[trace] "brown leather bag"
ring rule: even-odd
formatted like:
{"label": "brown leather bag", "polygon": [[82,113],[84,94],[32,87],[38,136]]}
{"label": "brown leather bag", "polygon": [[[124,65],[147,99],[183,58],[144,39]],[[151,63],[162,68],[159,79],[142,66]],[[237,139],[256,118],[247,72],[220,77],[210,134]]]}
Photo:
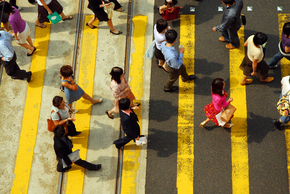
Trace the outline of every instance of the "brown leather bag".
{"label": "brown leather bag", "polygon": [[230,104],[222,111],[221,115],[221,119],[222,121],[227,122],[233,117],[234,113],[236,110],[236,108],[232,105]]}
{"label": "brown leather bag", "polygon": [[[56,126],[53,121],[51,117],[50,119],[47,119],[48,131],[53,132],[53,131]],[[65,134],[68,134],[68,130],[67,123],[66,123],[61,126],[64,126],[65,132]],[[62,119],[59,113],[57,112],[55,113],[57,113],[59,117],[59,121],[63,120]],[[51,114],[56,111],[52,110]]]}

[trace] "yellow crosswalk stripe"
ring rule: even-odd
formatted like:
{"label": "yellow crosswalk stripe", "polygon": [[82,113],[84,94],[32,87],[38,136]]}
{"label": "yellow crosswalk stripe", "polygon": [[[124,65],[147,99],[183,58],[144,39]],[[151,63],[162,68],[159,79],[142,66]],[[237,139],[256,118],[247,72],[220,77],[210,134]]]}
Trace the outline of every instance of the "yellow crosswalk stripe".
{"label": "yellow crosswalk stripe", "polygon": [[[194,189],[193,185],[194,177],[194,81],[186,82],[182,82],[181,78],[179,78],[179,91],[178,114],[178,137],[177,160],[177,192],[180,194],[193,193]],[[195,45],[195,15],[180,15],[180,44],[184,46],[185,50],[183,59],[183,63],[186,67],[187,72],[189,75],[194,73],[194,67]]]}
{"label": "yellow crosswalk stripe", "polygon": [[[289,125],[285,125],[285,137],[286,143],[287,161],[288,178],[289,186],[289,191],[290,189],[290,127]],[[282,38],[281,35],[282,34],[283,26],[285,23],[290,21],[290,14],[278,14],[279,35],[281,41]],[[280,60],[281,68],[281,75],[282,77],[290,75],[290,71],[289,64],[290,66],[289,60],[285,59],[287,58],[283,58]]]}
{"label": "yellow crosswalk stripe", "polygon": [[[89,96],[93,96],[93,89],[95,68],[96,54],[97,48],[98,28],[91,30],[88,26],[84,25],[84,29],[82,41],[81,55],[79,71],[79,75],[78,84]],[[83,132],[79,138],[78,136],[73,138],[73,150],[80,149],[80,158],[84,160],[86,159],[88,142],[89,133],[90,129],[91,109],[91,103],[86,100],[82,98],[76,102],[76,109],[79,110],[79,113],[75,115],[75,123],[77,130]],[[84,175],[85,169],[80,167],[74,164],[68,174],[66,189],[66,194],[81,194],[83,189]],[[94,16],[86,16],[84,24],[85,24]],[[98,26],[98,21],[93,24]]]}
{"label": "yellow crosswalk stripe", "polygon": [[43,86],[43,81],[45,70],[47,53],[48,49],[50,30],[50,24],[48,23],[46,28],[36,28],[34,45],[38,49],[33,55],[30,69],[32,73],[32,79],[28,86],[26,99],[24,112],[23,114],[22,129],[19,142],[19,146],[14,173],[15,173],[15,177],[11,191],[12,194],[27,193],[28,189],[30,175],[35,143],[37,134],[37,128],[38,122],[41,105],[41,98]]}
{"label": "yellow crosswalk stripe", "polygon": [[[145,42],[146,38],[145,35],[147,27],[147,16],[143,16],[139,15],[140,16],[136,16],[132,19],[134,26],[134,31],[132,40],[134,45],[134,53],[132,53],[132,62],[130,65],[129,73],[130,81],[130,85],[131,89],[137,100],[142,99],[143,95],[143,88],[144,80],[143,75],[144,77],[143,71],[144,61],[143,57],[145,53]],[[124,147],[122,178],[121,194],[125,194],[128,193],[133,194],[137,193],[136,183],[137,173],[140,165],[138,160],[140,156],[140,150],[141,152],[140,146],[136,146],[132,140],[131,142]],[[141,115],[142,106],[134,112],[138,115],[139,123],[142,132],[142,113]]]}
{"label": "yellow crosswalk stripe", "polygon": [[247,113],[246,90],[246,86],[241,86],[240,83],[243,75],[243,71],[239,69],[239,67],[245,55],[244,42],[244,27],[242,26],[238,33],[240,39],[241,47],[238,49],[234,49],[230,50],[230,96],[234,98],[232,103],[237,109],[234,117],[231,121],[234,125],[231,129],[231,137],[232,159],[232,194],[249,194],[249,175],[248,152],[247,125]]}

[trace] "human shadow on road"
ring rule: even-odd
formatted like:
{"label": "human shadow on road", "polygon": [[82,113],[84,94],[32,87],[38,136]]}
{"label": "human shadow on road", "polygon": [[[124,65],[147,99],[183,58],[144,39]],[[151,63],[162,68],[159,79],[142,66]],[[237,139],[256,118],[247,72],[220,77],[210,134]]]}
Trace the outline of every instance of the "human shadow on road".
{"label": "human shadow on road", "polygon": [[[150,101],[149,114],[149,119],[150,121],[154,120],[158,122],[166,121],[171,119],[173,117],[178,115],[178,107],[172,105],[172,102],[165,100],[152,100]],[[154,111],[150,111],[153,109],[154,109]]]}

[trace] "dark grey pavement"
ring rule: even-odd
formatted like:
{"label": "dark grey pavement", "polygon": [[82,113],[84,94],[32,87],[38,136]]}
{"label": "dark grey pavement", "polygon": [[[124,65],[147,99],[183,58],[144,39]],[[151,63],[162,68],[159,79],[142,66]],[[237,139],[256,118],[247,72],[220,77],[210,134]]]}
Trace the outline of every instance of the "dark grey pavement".
{"label": "dark grey pavement", "polygon": [[[215,126],[211,121],[205,129],[198,126],[205,119],[204,106],[211,102],[210,87],[211,81],[218,76],[226,80],[226,90],[230,96],[229,85],[229,51],[225,47],[225,43],[218,42],[219,32],[214,33],[211,28],[221,23],[222,12],[218,12],[218,6],[223,6],[220,0],[204,0],[199,2],[191,0],[179,1],[178,6],[183,7],[180,14],[196,14],[195,72],[197,79],[195,80],[194,135],[194,193],[232,193],[232,183],[231,176],[232,172],[231,157],[231,131]],[[250,193],[265,194],[280,193],[284,194],[289,192],[285,138],[284,131],[275,130],[271,120],[279,117],[275,104],[279,98],[280,92],[281,69],[269,70],[269,75],[276,78],[272,83],[263,84],[255,77],[253,84],[246,86],[248,120],[248,140]],[[158,67],[155,57],[152,64],[149,129],[149,139],[147,156],[146,193],[150,194],[161,193],[176,193],[177,145],[178,93],[163,93],[163,86],[167,78],[167,73]],[[289,1],[285,0],[274,1],[270,0],[244,0],[244,7],[243,12],[247,18],[247,23],[245,27],[245,39],[259,31],[266,33],[268,37],[268,42],[265,60],[267,61],[278,51],[277,44],[279,40],[278,23],[278,13],[290,13],[290,6]],[[168,23],[171,27],[179,32],[179,20]],[[154,3],[156,8],[165,1],[158,0]],[[161,17],[155,8],[155,21]],[[191,6],[195,7],[195,13],[189,12]],[[253,11],[247,11],[247,6],[253,6]],[[277,11],[277,6],[282,6],[283,12]],[[175,46],[179,45],[178,41]]]}

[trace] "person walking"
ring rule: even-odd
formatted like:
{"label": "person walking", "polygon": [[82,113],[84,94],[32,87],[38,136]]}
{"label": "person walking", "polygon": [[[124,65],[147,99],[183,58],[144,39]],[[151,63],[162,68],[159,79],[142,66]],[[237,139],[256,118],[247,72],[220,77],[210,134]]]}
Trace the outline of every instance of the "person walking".
{"label": "person walking", "polygon": [[[283,96],[289,92],[290,88],[290,76],[286,76],[282,78],[281,83],[281,93],[279,99],[283,98],[281,97]],[[290,117],[288,116],[282,116],[278,119],[274,119],[273,122],[273,123],[276,128],[280,130],[280,128],[282,124],[286,124],[290,121]]]}
{"label": "person walking", "polygon": [[243,8],[243,1],[241,0],[222,0],[223,4],[224,4],[228,7],[224,10],[224,12],[221,24],[212,28],[213,32],[220,31],[222,35],[219,39],[222,42],[228,42],[230,43],[226,45],[226,48],[231,49],[237,48],[240,47],[240,43],[239,38],[237,33],[241,26],[241,12]]}
{"label": "person walking", "polygon": [[[92,29],[98,28],[92,24],[92,23],[98,19],[100,21],[106,21],[108,26],[110,29],[110,33],[114,34],[112,35],[117,35],[122,34],[122,32],[115,29],[113,25],[112,20],[111,18],[108,18],[108,14],[104,11],[104,7],[106,7],[112,4],[112,2],[103,4],[103,1],[101,0],[89,0],[88,8],[94,12],[94,16],[86,25]],[[121,9],[120,7],[119,9]]]}
{"label": "person walking", "polygon": [[120,113],[121,122],[122,128],[126,136],[120,139],[114,141],[114,143],[117,149],[119,149],[123,146],[130,142],[132,140],[139,140],[140,136],[140,127],[138,123],[138,118],[136,114],[134,112],[132,108],[130,108],[130,103],[131,105],[130,99],[126,98],[123,98],[119,100],[119,106],[121,110]]}
{"label": "person walking", "polygon": [[289,60],[290,60],[290,22],[288,22],[283,25],[282,36],[281,34],[282,40],[278,46],[279,50],[277,54],[272,57],[267,63],[270,69],[273,69],[278,67],[277,63],[284,57]]}
{"label": "person walking", "polygon": [[244,44],[244,46],[248,47],[246,56],[244,58],[240,66],[240,69],[243,70],[243,77],[240,85],[244,85],[252,83],[253,79],[247,79],[248,76],[254,76],[256,75],[260,80],[260,82],[270,82],[274,80],[274,77],[268,77],[269,66],[267,64],[263,59],[264,54],[263,51],[262,45],[268,40],[267,35],[261,32],[259,32],[254,35],[250,36]]}
{"label": "person walking", "polygon": [[75,136],[81,134],[81,132],[76,131],[75,124],[72,122],[76,120],[72,117],[70,117],[69,109],[70,109],[63,99],[63,97],[57,96],[55,96],[52,101],[53,105],[51,109],[51,118],[55,126],[62,125],[66,130],[66,134],[70,136]]}
{"label": "person walking", "polygon": [[183,82],[184,82],[195,79],[195,75],[188,75],[186,71],[186,67],[183,64],[183,59],[184,47],[180,48],[179,49],[179,55],[173,45],[176,41],[178,35],[176,31],[172,29],[170,29],[165,33],[166,41],[161,42],[161,51],[165,58],[166,62],[166,70],[168,71],[169,75],[166,83],[164,86],[164,91],[167,92],[173,92],[177,90],[178,88],[177,86],[173,86],[174,82],[179,78],[180,74]]}
{"label": "person walking", "polygon": [[[71,167],[72,163],[76,163],[75,164],[91,171],[97,171],[101,169],[101,164],[96,164],[98,165],[93,164],[81,159],[79,159],[75,161],[71,161],[68,155],[72,153],[72,150],[73,146],[72,142],[65,134],[65,130],[63,126],[59,125],[55,127],[54,132],[54,147],[55,153],[57,157],[58,162],[57,167],[57,171],[60,172],[64,172],[68,171]],[[64,168],[63,167],[63,161],[67,166],[68,167]]]}
{"label": "person walking", "polygon": [[168,28],[168,22],[163,19],[158,19],[155,25],[154,26],[154,36],[156,49],[155,50],[155,56],[158,60],[159,64],[158,65],[159,68],[163,68],[166,72],[166,66],[164,62],[165,61],[164,56],[161,51],[161,43],[166,40],[165,35],[165,34]]}
{"label": "person walking", "polygon": [[[204,127],[210,120],[214,122],[216,124],[214,125],[220,126],[216,118],[216,115],[219,113],[230,104],[233,100],[233,98],[232,97],[227,100],[226,99],[228,96],[224,89],[225,87],[225,83],[223,79],[221,78],[215,78],[212,82],[211,87],[212,103],[209,104],[204,107],[204,110],[207,117],[207,119],[203,121],[200,125],[200,127]],[[227,128],[230,128],[235,124],[226,123],[226,124],[221,127]]]}
{"label": "person walking", "polygon": [[43,23],[46,22],[50,22],[47,16],[52,14],[52,13],[56,11],[61,17],[63,21],[66,20],[70,20],[74,18],[72,16],[68,16],[63,13],[63,8],[59,3],[57,0],[36,0],[38,4],[38,17],[35,23],[36,26],[41,28],[45,28],[47,26]]}
{"label": "person walking", "polygon": [[119,67],[113,67],[110,73],[111,77],[111,86],[110,88],[114,97],[114,109],[113,107],[110,111],[108,110],[107,109],[105,113],[109,116],[108,117],[112,119],[115,117],[111,114],[114,113],[119,113],[119,100],[123,98],[129,98],[130,100],[130,108],[131,106],[134,110],[138,105],[139,107],[140,103],[133,104],[133,100],[135,100],[135,97],[131,90],[129,85],[128,84],[123,72],[123,69]]}
{"label": "person walking", "polygon": [[[63,65],[60,70],[61,78],[61,83],[64,88],[64,91],[66,99],[70,108],[71,108],[73,102],[78,100],[82,97],[85,99],[90,101],[93,105],[97,103],[101,103],[103,99],[103,98],[98,99],[94,99],[84,92],[84,90],[75,83],[72,76],[73,75],[73,71],[71,66],[67,65]],[[78,112],[74,110],[72,110],[75,112]]]}
{"label": "person walking", "polygon": [[30,35],[29,37],[30,31],[30,29],[27,23],[22,19],[18,9],[17,9],[9,4],[9,3],[6,2],[1,4],[0,8],[1,10],[3,5],[4,7],[4,14],[5,12],[8,16],[9,14],[9,22],[14,32],[14,36],[16,40],[17,43],[21,46],[28,49],[28,51],[27,56],[31,56],[34,52],[36,49],[33,44]]}
{"label": "person walking", "polygon": [[20,80],[26,79],[28,83],[29,82],[30,82],[32,74],[31,71],[27,72],[25,70],[21,70],[17,64],[16,61],[17,59],[14,47],[12,45],[12,34],[9,33],[4,31],[0,31],[0,56],[2,61],[2,65],[3,65],[6,71],[7,75],[11,76],[12,79],[22,79]]}

